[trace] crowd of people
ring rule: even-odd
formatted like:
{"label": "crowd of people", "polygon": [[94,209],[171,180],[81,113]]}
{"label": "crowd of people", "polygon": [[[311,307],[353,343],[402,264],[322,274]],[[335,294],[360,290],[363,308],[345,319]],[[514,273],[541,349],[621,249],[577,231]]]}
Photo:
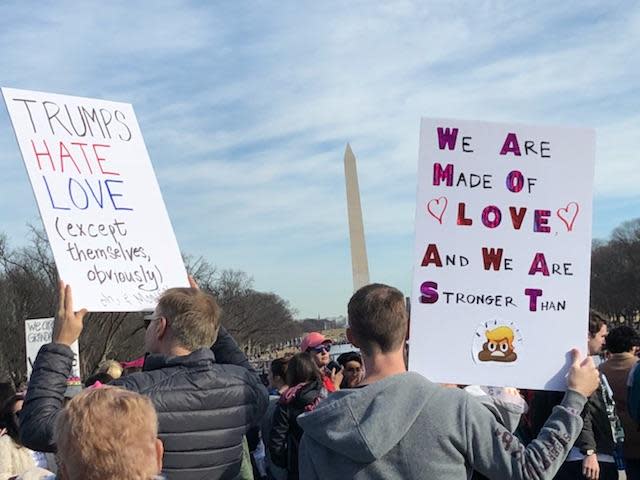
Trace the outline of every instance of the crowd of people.
{"label": "crowd of people", "polygon": [[[152,314],[145,317],[144,357],[122,365],[109,361],[85,382],[85,390],[70,393],[67,383],[74,359],[70,346],[80,337],[86,310],[75,311],[71,287],[61,282],[52,342],[40,349],[25,393],[6,393],[0,407],[0,479],[122,480],[185,479],[325,480],[330,479],[526,479],[614,479],[625,468],[629,480],[640,479],[640,434],[632,400],[639,339],[634,329],[626,326],[609,327],[605,318],[593,311],[589,317],[587,357],[574,350],[565,393],[520,391],[475,385],[438,385],[406,368],[406,339],[408,320],[404,295],[393,287],[375,283],[359,289],[349,301],[347,339],[355,349],[331,360],[333,341],[317,331],[307,334],[292,353],[271,360],[266,383],[220,322],[220,310],[214,297],[204,292],[191,279],[191,287],[166,290]],[[597,368],[594,362],[606,345],[606,359]]]}

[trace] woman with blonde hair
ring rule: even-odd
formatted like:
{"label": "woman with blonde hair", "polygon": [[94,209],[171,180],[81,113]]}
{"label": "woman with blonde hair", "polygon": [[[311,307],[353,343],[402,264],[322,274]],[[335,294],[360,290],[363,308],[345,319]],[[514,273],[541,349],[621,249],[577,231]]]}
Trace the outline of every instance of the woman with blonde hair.
{"label": "woman with blonde hair", "polygon": [[66,480],[86,480],[90,479],[103,480],[150,480],[158,477],[161,471],[163,450],[162,442],[157,438],[158,424],[156,412],[149,398],[134,392],[115,387],[106,387],[87,389],[72,399],[62,412],[57,422],[56,437],[58,449],[57,453],[60,476]]}

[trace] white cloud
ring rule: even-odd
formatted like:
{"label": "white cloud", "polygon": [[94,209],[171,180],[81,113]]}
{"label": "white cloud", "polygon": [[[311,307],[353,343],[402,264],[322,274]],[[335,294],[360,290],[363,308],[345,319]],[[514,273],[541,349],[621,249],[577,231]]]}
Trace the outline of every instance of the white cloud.
{"label": "white cloud", "polygon": [[[357,156],[367,234],[372,245],[385,244],[370,261],[379,278],[404,278],[410,270],[407,240],[412,235],[419,117],[425,115],[539,123],[592,125],[598,130],[598,162],[595,182],[598,198],[637,197],[640,175],[635,155],[639,123],[636,80],[640,75],[637,59],[640,19],[639,7],[602,7],[599,2],[414,2],[406,0],[389,3],[356,2],[256,3],[249,5],[216,5],[176,2],[55,3],[36,11],[18,2],[0,7],[1,84],[133,102],[183,249],[205,254],[224,266],[243,268],[256,277],[256,286],[287,296],[302,313],[341,313],[351,287],[342,160],[345,142],[350,141]],[[17,149],[10,133],[0,136],[0,157],[18,181],[22,166],[15,166]],[[300,285],[334,281],[338,282],[325,297],[307,291]],[[19,225],[25,210],[9,208],[0,216],[3,225]],[[10,187],[6,179],[0,179],[3,193]],[[17,193],[21,204],[33,199]],[[8,123],[0,118],[0,127],[7,132]]]}

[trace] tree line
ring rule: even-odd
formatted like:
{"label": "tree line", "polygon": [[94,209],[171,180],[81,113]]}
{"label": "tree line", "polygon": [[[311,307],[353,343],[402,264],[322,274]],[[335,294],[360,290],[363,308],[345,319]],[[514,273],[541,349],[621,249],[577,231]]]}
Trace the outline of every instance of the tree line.
{"label": "tree line", "polygon": [[[10,248],[6,236],[0,235],[0,301],[2,333],[0,337],[0,381],[10,380],[17,386],[26,379],[26,363],[24,319],[54,316],[57,299],[57,272],[46,236],[41,230],[32,227],[26,245],[18,248]],[[236,270],[220,270],[203,258],[186,256],[184,260],[188,270],[196,279],[201,288],[216,296],[223,311],[222,322],[241,346],[266,347],[300,337],[305,331],[338,326],[334,320],[316,319],[294,320],[295,313],[286,300],[274,293],[257,291],[253,287],[252,279],[247,273]],[[593,241],[591,264],[591,290],[590,305],[617,322],[640,328],[640,218],[620,224],[612,233],[608,241]],[[93,373],[98,364],[107,359],[130,360],[143,354],[142,349],[144,331],[142,314],[133,312],[89,313],[80,341],[81,374],[85,377]]]}
{"label": "tree line", "polygon": [[[11,381],[16,387],[26,380],[25,319],[53,317],[57,306],[57,272],[45,233],[32,227],[26,245],[18,248],[11,248],[5,235],[0,235],[0,304],[2,333],[0,337],[0,381]],[[255,348],[265,347],[301,336],[303,332],[302,325],[294,319],[295,312],[286,300],[274,293],[257,291],[253,287],[253,279],[244,272],[236,270],[219,270],[204,258],[187,256],[183,259],[188,271],[193,275],[201,288],[215,295],[222,309],[222,323],[241,346],[251,345]],[[138,312],[92,312],[85,318],[85,326],[79,341],[81,374],[83,379],[92,374],[101,362],[108,359],[131,360],[141,356],[144,333],[143,315]]]}
{"label": "tree line", "polygon": [[591,306],[615,320],[637,328],[640,321],[640,218],[625,222],[612,231],[609,241],[594,241],[592,248],[591,283]]}

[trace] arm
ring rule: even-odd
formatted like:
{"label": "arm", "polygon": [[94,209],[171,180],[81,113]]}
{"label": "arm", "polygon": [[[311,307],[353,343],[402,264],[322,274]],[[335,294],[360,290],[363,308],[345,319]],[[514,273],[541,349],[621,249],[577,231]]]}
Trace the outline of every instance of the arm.
{"label": "arm", "polygon": [[274,412],[273,421],[268,444],[269,451],[273,464],[282,468],[287,468],[288,441],[289,423],[288,413],[286,407],[278,404]]}
{"label": "arm", "polygon": [[546,391],[537,391],[534,395],[531,406],[530,412],[530,416],[532,424],[532,434],[536,436],[538,435],[544,424],[551,414],[553,407],[558,405],[561,403],[563,396],[562,392]]}
{"label": "arm", "polygon": [[584,408],[582,413],[583,423],[583,427],[576,441],[574,446],[582,451],[585,451],[591,449],[596,450],[596,443],[593,428],[592,416],[593,414],[593,403],[598,392],[596,390],[589,398],[587,403]]}
{"label": "arm", "polygon": [[249,371],[244,371],[245,382],[248,388],[247,393],[247,397],[245,400],[245,404],[251,406],[250,415],[247,421],[247,429],[250,427],[258,426],[264,415],[269,405],[269,395],[267,390],[256,373]]}
{"label": "arm", "polygon": [[[583,423],[583,427],[574,446],[580,450],[585,456],[582,462],[582,473],[585,478],[594,480],[599,478],[600,468],[597,456],[594,452],[598,450],[593,425],[593,417],[599,405],[604,408],[600,391],[598,390],[591,395],[582,413]],[[588,450],[592,450],[591,455],[586,455]]]}
{"label": "arm", "polygon": [[578,351],[574,349],[572,353],[573,359],[567,378],[568,389],[560,405],[556,407],[536,438],[525,448],[516,437],[504,428],[487,409],[474,399],[469,397],[465,399],[464,425],[466,453],[469,465],[479,472],[490,478],[503,478],[543,480],[552,478],[563,463],[572,445],[582,429],[583,423],[580,415],[589,396],[595,391],[599,383],[599,376],[592,359],[588,357],[582,360]]}
{"label": "arm", "polygon": [[233,338],[223,326],[220,326],[217,339],[211,348],[214,354],[217,363],[224,364],[231,364],[243,367],[255,374],[255,371],[244,354],[240,349]]}
{"label": "arm", "polygon": [[66,345],[52,343],[42,347],[37,355],[20,418],[20,436],[25,446],[33,450],[47,452],[55,452],[56,447],[54,439],[55,426],[57,418],[64,405],[64,395],[67,385],[67,379],[71,372],[74,356],[72,350]]}
{"label": "arm", "polygon": [[247,382],[252,389],[254,398],[251,403],[254,407],[255,415],[250,419],[250,423],[253,427],[259,423],[268,406],[269,398],[268,392],[266,388],[263,384],[258,374],[252,366],[233,338],[222,325],[220,327],[217,339],[211,348],[214,354],[217,363],[222,364],[231,364],[242,367],[247,370]]}
{"label": "arm", "polygon": [[269,393],[264,385],[259,380],[253,385],[253,389],[255,397],[254,402],[253,401],[255,415],[251,420],[251,426],[255,427],[260,425],[260,421],[269,407]]}
{"label": "arm", "polygon": [[467,398],[465,415],[466,447],[469,463],[477,471],[490,478],[537,479],[551,479],[563,463],[582,427],[582,419],[580,414],[587,398],[577,392],[568,390],[560,406],[555,408],[536,439],[525,448],[515,436],[499,423],[489,411],[473,398]]}
{"label": "arm", "polygon": [[66,389],[66,381],[71,372],[74,356],[70,346],[78,339],[83,328],[83,319],[88,310],[74,311],[71,287],[60,280],[59,285],[59,301],[52,334],[52,343],[44,346],[40,349],[35,362],[20,420],[20,435],[24,445],[34,450],[48,452],[55,451],[54,431],[57,418],[64,404],[64,393]]}

